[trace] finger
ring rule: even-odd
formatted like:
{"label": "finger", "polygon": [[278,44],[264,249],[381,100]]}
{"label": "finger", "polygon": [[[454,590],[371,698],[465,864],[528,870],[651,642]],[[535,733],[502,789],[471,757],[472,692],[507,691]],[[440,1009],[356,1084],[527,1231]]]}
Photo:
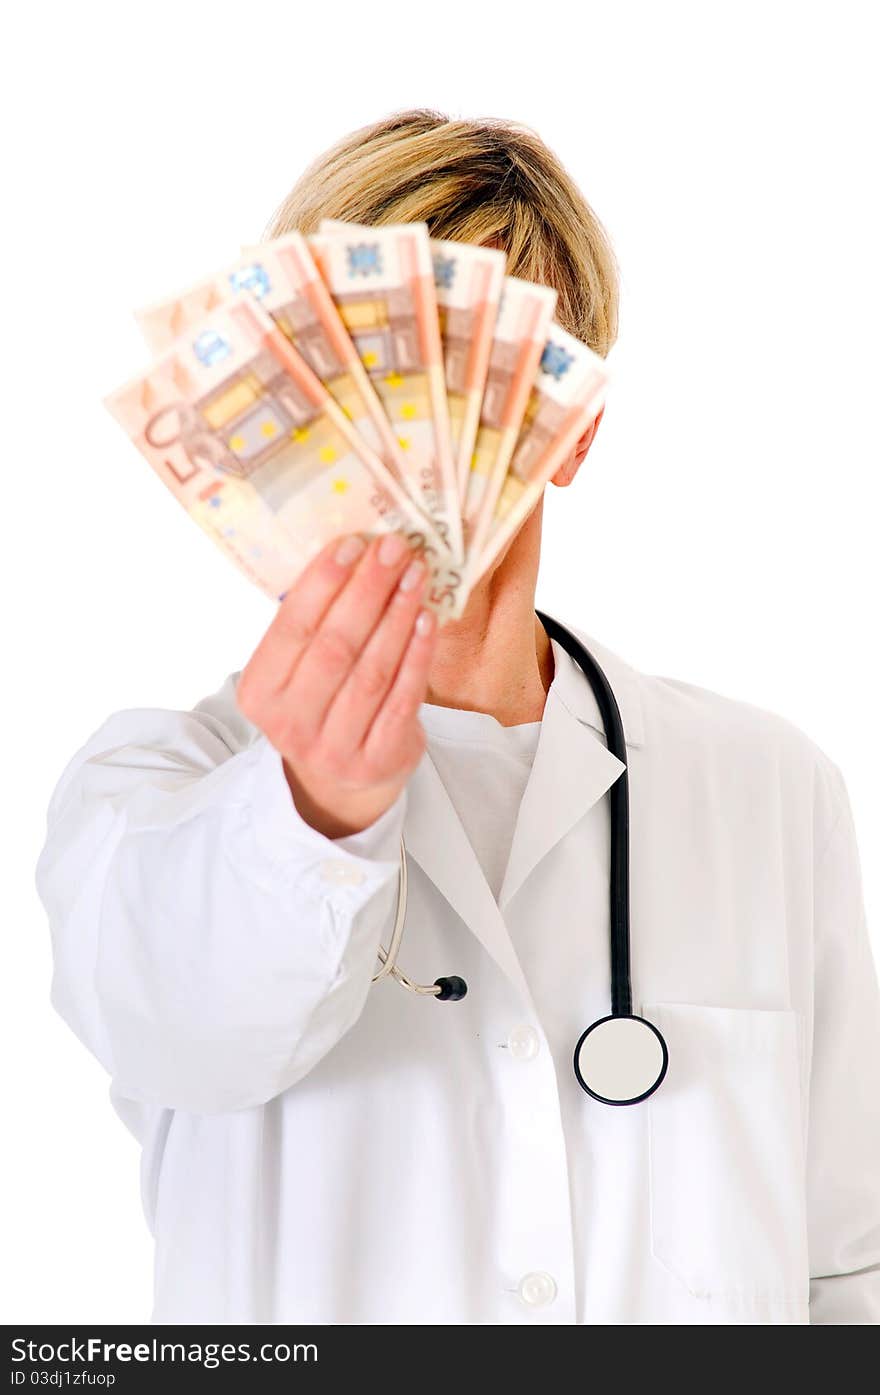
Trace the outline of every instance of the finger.
{"label": "finger", "polygon": [[414,560],[412,549],[400,533],[388,533],[370,544],[348,581],[328,608],[309,645],[302,653],[279,700],[297,709],[299,728],[304,739],[315,739],[328,707],[353,668],[395,589],[406,566]]}
{"label": "finger", "polygon": [[430,669],[436,645],[437,630],[436,617],[429,609],[421,609],[416,619],[412,634],[392,685],[365,737],[362,748],[365,761],[380,767],[399,750],[404,751],[419,707],[426,697]]}
{"label": "finger", "polygon": [[413,561],[404,571],[382,615],[342,686],[329,705],[317,738],[322,747],[340,753],[352,753],[359,747],[392,685],[413,632],[414,623],[421,607],[426,587],[427,570],[423,562]]}
{"label": "finger", "polygon": [[332,540],[312,559],[285,595],[274,617],[242,673],[238,687],[239,702],[246,701],[248,693],[259,693],[265,701],[283,689],[301,655],[312,640],[330,604],[349,579],[356,563],[366,550],[367,542],[357,534],[347,534]]}

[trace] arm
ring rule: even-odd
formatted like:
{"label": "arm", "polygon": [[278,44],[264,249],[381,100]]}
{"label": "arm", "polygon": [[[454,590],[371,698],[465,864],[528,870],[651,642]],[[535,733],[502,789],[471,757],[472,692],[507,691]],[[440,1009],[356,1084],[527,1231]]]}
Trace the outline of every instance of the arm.
{"label": "arm", "polygon": [[815,990],[807,1171],[811,1273],[811,1322],[822,1324],[880,1324],[880,994],[865,921],[858,851],[848,796],[838,772],[834,771],[837,816],[817,863],[814,900]]}
{"label": "arm", "polygon": [[236,752],[198,712],[135,711],[119,714],[101,728],[67,768],[50,805],[48,835],[37,870],[38,889],[49,916],[54,950],[53,1004],[113,1077],[117,1091],[135,1100],[204,1113],[260,1104],[303,1077],[358,1019],[375,965],[376,948],[393,915],[405,792],[369,829],[352,837],[332,841],[303,821],[291,797],[280,756],[264,737]]}
{"label": "arm", "polygon": [[218,1112],[258,1105],[300,1080],[357,1020],[367,996],[379,941],[393,918],[406,783],[425,746],[417,714],[427,688],[436,626],[420,604],[427,572],[402,539],[388,535],[365,546],[359,539],[337,540],[317,555],[290,589],[233,692],[189,712],[121,712],[100,730],[67,768],[50,805],[48,838],[38,866],[38,888],[49,915],[55,952],[54,1003],[113,1077],[116,1096],[196,1112]]}

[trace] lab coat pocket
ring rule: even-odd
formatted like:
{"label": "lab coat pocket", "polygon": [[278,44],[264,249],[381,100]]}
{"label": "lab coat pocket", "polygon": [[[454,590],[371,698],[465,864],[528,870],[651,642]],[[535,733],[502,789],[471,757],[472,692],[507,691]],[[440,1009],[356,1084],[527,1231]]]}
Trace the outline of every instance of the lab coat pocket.
{"label": "lab coat pocket", "polygon": [[662,1031],[670,1051],[667,1077],[649,1103],[652,1254],[697,1298],[725,1300],[747,1308],[806,1306],[809,1289],[804,1168],[804,1122],[802,1117],[799,1049],[800,1019],[793,1011],[721,1008],[682,1004],[645,1005],[644,1013]]}

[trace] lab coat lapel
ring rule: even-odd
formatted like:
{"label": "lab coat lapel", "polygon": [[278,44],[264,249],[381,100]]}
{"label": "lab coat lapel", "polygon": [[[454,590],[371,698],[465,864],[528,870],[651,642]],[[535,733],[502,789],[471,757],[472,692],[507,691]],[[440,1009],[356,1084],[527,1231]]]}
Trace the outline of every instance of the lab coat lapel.
{"label": "lab coat lapel", "polygon": [[578,718],[551,686],[545,707],[540,738],[529,780],[523,796],[499,901],[502,908],[515,894],[538,863],[603,796],[625,768],[624,764],[608,750],[595,728]]}
{"label": "lab coat lapel", "polygon": [[[498,904],[503,910],[539,862],[605,794],[626,767],[607,748],[600,711],[589,683],[579,667],[556,640],[552,640],[554,675],[545,705],[540,739],[520,810]],[[628,748],[642,745],[644,738],[641,701],[636,674],[616,656],[574,627],[570,627],[602,667],[617,698]]]}
{"label": "lab coat lapel", "polygon": [[427,751],[409,782],[404,834],[406,849],[521,994],[527,1006],[532,1007],[530,991],[501,913],[444,785]]}
{"label": "lab coat lapel", "polygon": [[[457,814],[427,750],[409,782],[404,836],[407,850],[522,995],[525,1004],[533,1009],[530,992],[501,911],[540,860],[605,793],[625,767],[606,748],[599,710],[588,681],[560,645],[553,640],[554,676],[547,698],[534,764],[521,806],[499,902],[495,900]],[[643,744],[641,700],[634,671],[578,629],[571,628],[598,660],[610,681],[620,707],[628,747]]]}

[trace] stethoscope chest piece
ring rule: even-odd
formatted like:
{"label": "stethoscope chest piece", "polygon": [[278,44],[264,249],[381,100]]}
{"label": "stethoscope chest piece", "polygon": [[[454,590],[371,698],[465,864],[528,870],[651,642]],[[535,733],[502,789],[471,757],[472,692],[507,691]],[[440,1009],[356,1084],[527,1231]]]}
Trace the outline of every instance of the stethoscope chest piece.
{"label": "stethoscope chest piece", "polygon": [[577,1079],[584,1091],[599,1102],[612,1105],[638,1104],[653,1093],[665,1078],[668,1062],[668,1052],[663,1036],[655,1026],[644,1018],[634,1015],[613,1015],[598,1020],[586,1029],[578,1041],[574,1055],[574,1068]]}

